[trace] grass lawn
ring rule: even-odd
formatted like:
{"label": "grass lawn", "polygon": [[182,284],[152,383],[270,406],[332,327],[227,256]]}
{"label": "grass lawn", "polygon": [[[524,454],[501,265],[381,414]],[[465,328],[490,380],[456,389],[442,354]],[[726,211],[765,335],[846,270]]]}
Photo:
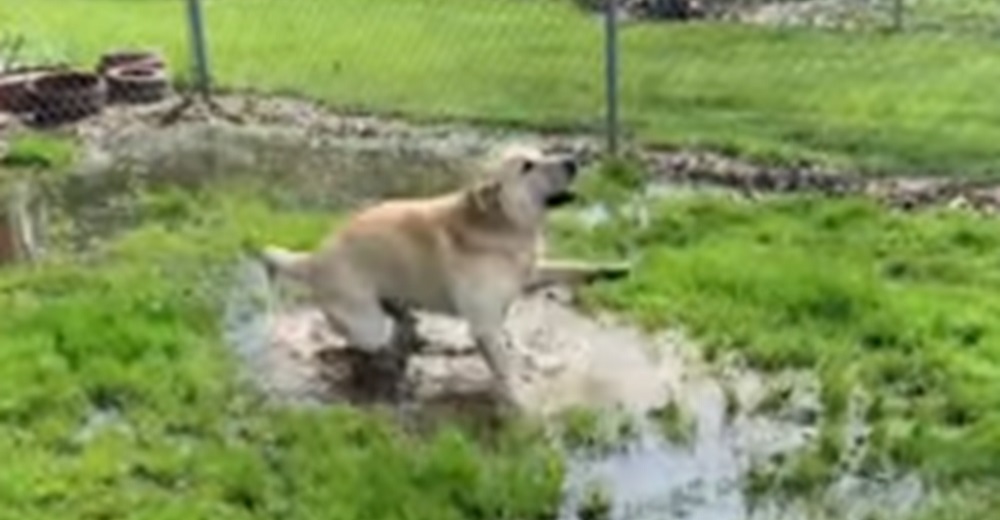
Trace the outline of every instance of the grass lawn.
{"label": "grass lawn", "polygon": [[[1000,83],[1000,43],[981,36],[915,34],[896,36],[765,29],[722,25],[635,25],[623,30],[623,117],[642,142],[704,146],[766,159],[813,158],[880,171],[930,172],[956,175],[995,174],[1000,156],[1000,102],[988,86]],[[501,2],[490,0],[360,0],[277,2],[269,0],[208,0],[205,5],[215,77],[222,86],[299,93],[339,106],[433,118],[457,118],[519,125],[598,128],[602,120],[602,37],[600,21],[577,12],[566,2]],[[165,49],[181,76],[188,74],[183,3],[175,0],[34,0],[0,5],[0,28],[24,32],[37,51],[63,55],[89,66],[103,50],[124,45],[148,45]],[[944,4],[929,0],[920,4],[930,12]]]}

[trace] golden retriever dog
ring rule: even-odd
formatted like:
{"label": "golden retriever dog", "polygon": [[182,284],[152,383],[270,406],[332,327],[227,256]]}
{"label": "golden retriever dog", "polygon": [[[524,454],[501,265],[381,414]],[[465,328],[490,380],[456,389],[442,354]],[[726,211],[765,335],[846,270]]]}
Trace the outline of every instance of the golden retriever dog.
{"label": "golden retriever dog", "polygon": [[398,327],[400,309],[416,309],[465,319],[476,346],[498,382],[502,397],[511,403],[510,364],[504,341],[503,325],[510,306],[522,293],[548,284],[574,282],[625,274],[627,266],[595,268],[578,262],[542,262],[538,260],[546,211],[574,199],[571,187],[578,174],[578,163],[569,157],[544,153],[532,147],[510,146],[486,162],[484,178],[470,187],[434,197],[388,200],[359,211],[312,252],[292,251],[272,245],[259,249],[259,255],[271,274],[279,273],[306,285],[313,301],[322,311],[335,331],[344,337],[349,348],[370,352],[390,347],[394,322]]}

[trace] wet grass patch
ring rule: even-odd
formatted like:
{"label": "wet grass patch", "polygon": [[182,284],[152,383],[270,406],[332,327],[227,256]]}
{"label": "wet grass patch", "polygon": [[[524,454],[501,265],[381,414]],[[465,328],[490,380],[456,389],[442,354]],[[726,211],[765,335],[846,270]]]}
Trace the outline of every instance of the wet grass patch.
{"label": "wet grass patch", "polygon": [[[720,353],[737,354],[762,371],[805,370],[819,375],[823,419],[837,424],[844,419],[853,388],[877,397],[867,418],[881,429],[881,457],[946,486],[968,481],[991,482],[1000,471],[1000,441],[1000,322],[996,317],[1000,308],[1000,263],[996,258],[1000,229],[993,220],[969,213],[934,208],[912,213],[893,212],[862,198],[776,197],[752,203],[739,199],[692,194],[681,197],[649,198],[627,211],[608,212],[605,221],[589,222],[560,217],[556,235],[562,251],[593,258],[631,257],[637,266],[629,279],[599,284],[584,291],[584,304],[618,311],[649,328],[679,327]],[[801,473],[822,475],[834,460],[830,444],[802,461]],[[590,186],[590,203],[608,201],[621,207],[624,198],[600,183]],[[780,408],[789,397],[779,386],[758,406],[769,412]]]}

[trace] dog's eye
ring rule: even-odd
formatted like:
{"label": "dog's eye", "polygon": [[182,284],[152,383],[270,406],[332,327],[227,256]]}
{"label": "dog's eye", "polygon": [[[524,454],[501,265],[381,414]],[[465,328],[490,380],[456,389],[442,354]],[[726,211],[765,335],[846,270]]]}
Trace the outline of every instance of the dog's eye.
{"label": "dog's eye", "polygon": [[522,164],[521,173],[524,174],[531,172],[534,168],[535,166],[535,162],[530,160],[525,160]]}

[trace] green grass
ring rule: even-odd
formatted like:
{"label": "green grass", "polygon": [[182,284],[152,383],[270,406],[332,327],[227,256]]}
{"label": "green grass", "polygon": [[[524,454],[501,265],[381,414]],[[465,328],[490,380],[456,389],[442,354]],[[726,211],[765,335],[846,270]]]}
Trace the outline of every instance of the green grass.
{"label": "green grass", "polygon": [[678,446],[690,446],[696,437],[698,424],[695,418],[675,400],[671,400],[661,407],[651,411],[650,418],[654,421],[664,439]]}
{"label": "green grass", "polygon": [[577,514],[580,520],[609,520],[611,517],[612,501],[608,491],[604,487],[597,483],[592,483],[586,489],[584,499],[578,509]]}
{"label": "green grass", "polygon": [[[0,519],[68,518],[203,519],[279,518],[298,519],[525,519],[550,517],[559,500],[562,462],[534,428],[512,425],[488,439],[477,440],[462,428],[445,426],[423,437],[405,433],[389,418],[344,408],[288,409],[266,404],[238,382],[234,361],[221,341],[220,320],[228,266],[245,240],[278,240],[287,243],[309,243],[325,232],[330,218],[318,213],[275,210],[251,191],[230,189],[195,196],[168,192],[145,197],[142,224],[82,258],[59,254],[39,266],[0,270],[0,475]],[[113,413],[118,419],[83,434],[90,417],[96,412]]]}
{"label": "green grass", "polygon": [[[622,112],[628,127],[645,143],[707,147],[772,160],[808,158],[871,169],[972,175],[997,173],[1000,103],[987,86],[1000,82],[1000,48],[995,40],[977,34],[843,34],[820,31],[776,30],[726,25],[630,25],[622,33]],[[205,3],[214,76],[223,87],[302,94],[339,106],[425,118],[451,118],[540,127],[599,127],[603,117],[602,36],[600,22],[571,8],[570,2],[498,2],[494,0],[301,0],[292,4],[261,0],[219,0]],[[33,0],[0,6],[0,28],[22,31],[38,47],[91,67],[102,50],[126,45],[154,46],[167,52],[179,77],[190,71],[182,3],[171,0]],[[942,2],[930,3],[920,11],[930,13]]]}
{"label": "green grass", "polygon": [[619,219],[588,230],[560,217],[557,237],[564,251],[603,258],[623,250],[636,255],[636,270],[628,280],[598,285],[586,291],[584,301],[620,312],[651,328],[682,327],[705,345],[745,355],[752,366],[765,370],[801,367],[818,371],[823,383],[822,398],[826,417],[835,423],[844,416],[850,391],[859,385],[878,397],[868,415],[888,428],[885,449],[895,461],[941,481],[985,478],[1000,474],[1000,302],[1000,230],[992,219],[934,209],[911,215],[887,212],[872,202],[858,199],[826,200],[809,197],[782,198],[754,204],[709,196],[693,196],[650,203],[651,220],[647,228]]}
{"label": "green grass", "polygon": [[23,133],[12,136],[9,141],[6,154],[0,157],[0,167],[11,169],[63,170],[70,166],[76,158],[76,149],[74,144],[66,139],[45,134],[35,133]]}
{"label": "green grass", "polygon": [[619,410],[596,409],[585,407],[572,407],[555,416],[556,429],[559,438],[567,449],[580,453],[591,455],[607,454],[621,449],[638,435],[637,426],[633,418]]}

